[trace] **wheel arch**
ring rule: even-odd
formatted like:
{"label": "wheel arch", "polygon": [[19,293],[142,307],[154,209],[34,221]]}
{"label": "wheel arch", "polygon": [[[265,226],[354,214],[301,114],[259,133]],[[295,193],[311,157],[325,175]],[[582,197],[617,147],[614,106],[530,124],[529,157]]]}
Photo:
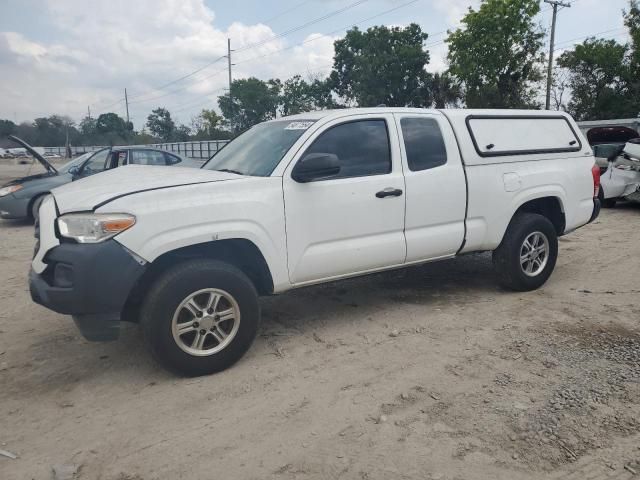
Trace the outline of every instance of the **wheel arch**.
{"label": "wheel arch", "polygon": [[175,249],[164,253],[151,262],[132,290],[125,304],[121,317],[125,321],[136,322],[142,301],[156,278],[169,268],[186,260],[202,258],[219,260],[233,265],[241,270],[252,282],[260,295],[269,295],[274,293],[274,284],[272,275],[264,256],[258,247],[252,241],[242,238],[232,238],[195,244]]}
{"label": "wheel arch", "polygon": [[566,217],[562,199],[556,196],[543,196],[532,199],[530,199],[520,205],[515,211],[511,219],[511,220],[520,213],[535,213],[543,216],[550,220],[554,227],[558,236],[560,236],[564,234],[566,227]]}
{"label": "wheel arch", "polygon": [[32,196],[28,203],[27,208],[27,213],[28,217],[32,220],[36,220],[33,216],[32,209],[35,203],[38,199],[45,199],[43,198],[50,194],[50,193],[51,192],[48,191],[44,192],[40,192]]}

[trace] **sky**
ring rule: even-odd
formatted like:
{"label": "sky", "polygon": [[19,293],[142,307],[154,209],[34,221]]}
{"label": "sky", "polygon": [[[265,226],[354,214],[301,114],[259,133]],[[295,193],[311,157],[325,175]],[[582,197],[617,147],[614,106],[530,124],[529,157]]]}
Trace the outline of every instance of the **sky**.
{"label": "sky", "polygon": [[[478,8],[479,0],[245,0],[226,1],[206,0],[0,0],[0,117],[19,122],[53,114],[67,115],[79,123],[90,107],[92,117],[111,111],[125,116],[124,88],[128,91],[130,117],[136,129],[142,128],[150,111],[157,107],[166,107],[178,122],[187,124],[203,108],[217,108],[217,98],[228,86],[227,59],[227,39],[231,38],[233,78],[285,79],[299,73],[303,78],[325,77],[330,72],[334,42],[355,24],[362,29],[375,25],[402,26],[416,21],[429,36],[426,45],[432,57],[427,70],[434,72],[446,69],[446,30],[457,28],[468,7]],[[558,15],[556,39],[557,54],[591,35],[627,41],[621,13],[629,0],[571,0],[572,8],[562,8]],[[550,7],[543,3],[538,22],[548,32],[551,22]]]}

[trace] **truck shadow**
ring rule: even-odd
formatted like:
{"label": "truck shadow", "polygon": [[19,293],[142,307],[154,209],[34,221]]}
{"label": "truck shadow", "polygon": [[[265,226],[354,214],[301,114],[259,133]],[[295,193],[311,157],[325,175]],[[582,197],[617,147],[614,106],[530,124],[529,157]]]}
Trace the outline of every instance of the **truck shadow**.
{"label": "truck shadow", "polygon": [[468,255],[454,259],[442,261],[304,288],[262,300],[263,330],[267,332],[284,328],[306,333],[316,328],[319,321],[324,325],[351,320],[355,313],[357,317],[374,315],[383,310],[410,305],[418,307],[445,307],[454,303],[458,305],[489,301],[501,292],[495,279],[490,253]]}
{"label": "truck shadow", "polygon": [[[294,290],[281,295],[261,299],[263,321],[255,343],[249,353],[236,367],[250,372],[255,366],[256,359],[263,359],[266,352],[270,351],[268,337],[286,330],[292,342],[299,336],[311,335],[319,329],[337,328],[344,323],[362,322],[365,327],[367,319],[394,309],[412,307],[424,310],[426,316],[431,308],[491,301],[502,293],[496,283],[491,265],[491,254],[475,254],[455,259]],[[32,331],[30,345],[24,345],[30,354],[26,363],[13,365],[5,379],[6,393],[19,396],[25,392],[43,392],[103,381],[118,382],[141,389],[151,382],[165,383],[175,381],[176,377],[157,365],[146,348],[139,328],[132,324],[123,324],[120,340],[108,343],[90,343],[83,339],[69,319],[68,323],[50,331]],[[34,305],[34,314],[41,308]]]}

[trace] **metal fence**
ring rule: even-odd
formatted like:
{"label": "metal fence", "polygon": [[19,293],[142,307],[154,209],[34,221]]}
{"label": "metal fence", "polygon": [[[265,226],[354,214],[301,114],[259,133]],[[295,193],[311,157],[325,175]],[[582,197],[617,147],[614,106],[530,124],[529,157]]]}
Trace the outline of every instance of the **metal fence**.
{"label": "metal fence", "polygon": [[[208,159],[215,153],[228,143],[228,140],[206,140],[202,141],[178,142],[141,145],[133,145],[133,147],[139,147],[156,148],[176,153],[189,158],[200,159]],[[105,146],[70,146],[72,155],[75,156],[105,148]],[[61,147],[43,147],[46,154],[56,154],[64,157],[66,154],[64,145]]]}

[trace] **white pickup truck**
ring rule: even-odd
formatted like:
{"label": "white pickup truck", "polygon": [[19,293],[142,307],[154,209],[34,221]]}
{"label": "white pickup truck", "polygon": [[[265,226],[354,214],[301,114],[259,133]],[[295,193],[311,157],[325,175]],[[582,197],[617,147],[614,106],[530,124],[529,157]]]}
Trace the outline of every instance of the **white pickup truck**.
{"label": "white pickup truck", "polygon": [[257,332],[260,318],[259,295],[275,294],[294,288],[453,257],[471,252],[492,251],[499,282],[506,288],[523,291],[539,288],[553,272],[558,252],[557,238],[591,222],[598,214],[599,171],[590,148],[572,119],[564,113],[488,110],[430,110],[383,107],[312,112],[261,123],[240,136],[210,159],[201,170],[129,165],[54,189],[41,206],[35,234],[38,240],[29,278],[33,300],[59,313],[71,314],[85,337],[91,340],[116,339],[121,321],[140,322],[153,354],[165,367],[190,376],[210,373],[229,367],[247,351]]}

